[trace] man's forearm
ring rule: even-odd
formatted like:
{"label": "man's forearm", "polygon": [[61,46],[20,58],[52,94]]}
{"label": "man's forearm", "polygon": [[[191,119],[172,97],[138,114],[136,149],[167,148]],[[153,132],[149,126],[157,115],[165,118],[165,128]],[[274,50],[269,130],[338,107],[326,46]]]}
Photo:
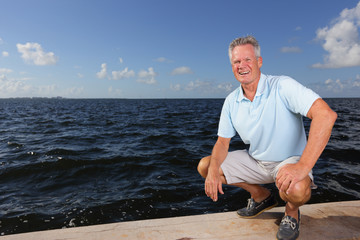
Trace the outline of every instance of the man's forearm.
{"label": "man's forearm", "polygon": [[309,171],[313,168],[316,162],[325,148],[330,138],[332,129],[338,115],[328,107],[326,103],[322,100],[321,100],[314,104],[314,108],[308,117],[312,118],[310,127],[308,141],[300,160],[299,163],[303,165],[305,169]]}
{"label": "man's forearm", "polygon": [[230,139],[223,138],[219,137],[219,138],[215,144],[212,153],[209,167],[209,171],[218,171],[222,163],[225,159],[228,153]]}

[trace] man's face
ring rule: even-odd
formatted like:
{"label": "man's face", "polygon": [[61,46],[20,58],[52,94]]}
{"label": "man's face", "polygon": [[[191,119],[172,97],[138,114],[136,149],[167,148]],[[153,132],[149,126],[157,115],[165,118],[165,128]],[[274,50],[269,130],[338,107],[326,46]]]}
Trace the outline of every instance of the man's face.
{"label": "man's face", "polygon": [[232,52],[232,56],[231,60],[232,68],[235,78],[243,85],[247,85],[255,83],[260,79],[260,73],[261,75],[260,69],[262,65],[262,58],[260,57],[257,59],[255,55],[254,47],[250,43],[245,45],[240,45],[235,47]]}

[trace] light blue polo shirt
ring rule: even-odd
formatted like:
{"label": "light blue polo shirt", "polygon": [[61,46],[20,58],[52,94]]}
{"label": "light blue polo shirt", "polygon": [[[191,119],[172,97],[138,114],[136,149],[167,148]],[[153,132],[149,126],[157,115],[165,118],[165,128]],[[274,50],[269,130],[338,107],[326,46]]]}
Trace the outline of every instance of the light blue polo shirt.
{"label": "light blue polo shirt", "polygon": [[249,153],[254,159],[265,161],[282,161],[292,156],[301,156],[307,142],[306,135],[303,124],[302,116],[306,116],[310,108],[316,99],[321,98],[317,94],[302,85],[290,77],[284,76],[273,76],[261,74],[256,94],[252,102],[244,96],[241,86],[228,95],[224,103],[221,114],[218,131],[218,136],[226,138],[233,138],[237,131],[243,142],[250,145]]}

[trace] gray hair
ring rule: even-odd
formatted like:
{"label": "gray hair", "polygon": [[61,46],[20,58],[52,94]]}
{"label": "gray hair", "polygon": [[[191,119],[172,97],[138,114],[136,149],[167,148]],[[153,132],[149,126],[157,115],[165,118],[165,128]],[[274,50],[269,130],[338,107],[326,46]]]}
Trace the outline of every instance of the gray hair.
{"label": "gray hair", "polygon": [[251,44],[254,48],[256,58],[258,58],[261,56],[260,53],[260,46],[257,40],[253,36],[249,35],[249,36],[237,38],[238,39],[233,40],[229,46],[229,54],[230,62],[232,57],[232,52],[235,47],[241,45]]}

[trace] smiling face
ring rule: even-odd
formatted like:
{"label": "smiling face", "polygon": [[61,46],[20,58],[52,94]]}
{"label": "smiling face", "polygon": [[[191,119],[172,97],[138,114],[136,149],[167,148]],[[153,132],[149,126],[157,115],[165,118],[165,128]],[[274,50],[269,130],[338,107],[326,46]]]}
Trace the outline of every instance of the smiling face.
{"label": "smiling face", "polygon": [[254,47],[250,44],[243,45],[238,45],[233,49],[231,58],[232,70],[236,79],[241,83],[244,87],[252,85],[257,85],[261,74],[260,69],[262,65],[262,57],[257,58],[255,54]]}

